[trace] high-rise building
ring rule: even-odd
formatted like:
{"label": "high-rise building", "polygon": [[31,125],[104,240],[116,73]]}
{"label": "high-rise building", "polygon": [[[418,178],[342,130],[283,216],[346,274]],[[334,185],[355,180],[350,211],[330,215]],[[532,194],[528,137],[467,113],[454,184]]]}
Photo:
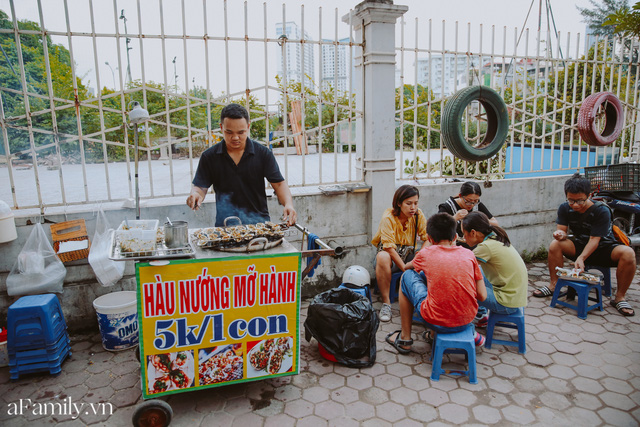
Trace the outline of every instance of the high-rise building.
{"label": "high-rise building", "polygon": [[[333,44],[333,40],[323,39],[323,42],[328,44],[322,44],[322,88],[325,90],[337,88],[339,92],[347,92],[349,89],[349,75],[348,71],[350,58],[349,53],[349,46],[345,44]],[[337,41],[340,43],[348,43],[350,38],[344,38]]]}
{"label": "high-rise building", "polygon": [[295,22],[289,21],[285,23],[276,23],[276,37],[286,36],[288,41],[285,46],[285,50],[284,59],[281,47],[278,51],[278,76],[284,76],[284,70],[286,64],[287,81],[303,82],[306,87],[313,88],[315,77],[314,71],[315,67],[313,44],[300,43],[300,40],[312,40],[306,32],[303,35],[299,26]]}
{"label": "high-rise building", "polygon": [[416,65],[417,69],[417,82],[421,85],[426,86],[437,96],[444,94],[445,97],[453,94],[456,89],[458,90],[468,85],[468,76],[475,70],[477,72],[480,61],[480,57],[468,57],[464,55],[447,54],[439,55],[432,55],[431,58],[418,59]]}

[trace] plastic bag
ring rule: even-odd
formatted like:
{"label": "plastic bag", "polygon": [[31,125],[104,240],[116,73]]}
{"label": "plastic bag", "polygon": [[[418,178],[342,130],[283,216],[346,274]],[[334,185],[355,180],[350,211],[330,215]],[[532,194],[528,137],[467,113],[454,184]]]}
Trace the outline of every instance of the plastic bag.
{"label": "plastic bag", "polygon": [[56,255],[52,246],[41,224],[37,222],[32,231],[11,270],[7,278],[7,292],[9,296],[30,295],[52,292],[63,293],[63,282],[66,275],[66,268]]}
{"label": "plastic bag", "polygon": [[375,363],[376,353],[376,334],[379,324],[378,316],[371,303],[366,297],[345,288],[335,288],[322,293],[315,296],[309,305],[307,317],[304,324],[306,341],[310,341],[311,335],[317,340],[327,352],[334,356],[337,362],[349,367],[358,368],[371,366]]}
{"label": "plastic bag", "polygon": [[100,207],[97,215],[96,228],[89,254],[88,260],[95,273],[97,279],[100,284],[106,287],[111,286],[118,282],[123,276],[125,267],[125,262],[121,261],[120,262],[109,259],[109,255],[111,248],[111,235],[114,231],[109,226],[106,216]]}

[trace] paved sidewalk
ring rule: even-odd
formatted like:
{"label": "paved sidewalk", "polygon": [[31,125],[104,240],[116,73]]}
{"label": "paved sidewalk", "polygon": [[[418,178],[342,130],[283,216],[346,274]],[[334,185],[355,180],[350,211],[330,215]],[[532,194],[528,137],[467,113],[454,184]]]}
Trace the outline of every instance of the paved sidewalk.
{"label": "paved sidewalk", "polygon": [[[586,320],[579,319],[573,310],[548,307],[550,299],[530,298],[526,314],[527,353],[523,357],[514,348],[495,345],[478,353],[478,385],[470,385],[467,378],[442,376],[439,382],[431,381],[430,345],[420,339],[423,328],[414,324],[414,353],[399,356],[384,340],[386,334],[399,328],[399,314],[395,302],[393,321],[379,328],[376,365],[367,369],[350,369],[326,361],[320,357],[315,340],[310,344],[301,337],[300,375],[183,393],[166,397],[174,412],[173,426],[343,426],[479,425],[636,426],[640,424],[640,287],[637,275],[627,297],[638,313],[633,319],[621,316],[607,303],[604,312],[591,312]],[[141,402],[140,367],[133,350],[110,354],[102,349],[99,334],[72,337],[73,356],[63,364],[63,372],[58,376],[27,376],[15,382],[10,382],[8,368],[0,368],[0,424],[4,426],[87,425],[128,426],[136,404]],[[64,402],[70,400],[76,404],[105,402],[114,406],[111,416],[107,407],[95,405],[74,421],[70,416],[46,416],[27,411],[22,415],[8,415],[8,409],[23,399],[39,402]],[[548,282],[545,264],[529,264],[529,291]],[[303,302],[301,325],[306,315],[308,302]]]}

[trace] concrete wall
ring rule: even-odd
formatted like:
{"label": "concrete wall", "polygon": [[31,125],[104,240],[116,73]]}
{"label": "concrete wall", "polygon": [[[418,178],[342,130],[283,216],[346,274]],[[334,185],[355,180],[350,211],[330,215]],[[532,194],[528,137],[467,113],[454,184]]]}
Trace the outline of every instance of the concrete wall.
{"label": "concrete wall", "polygon": [[[338,244],[349,250],[339,259],[324,257],[314,276],[303,281],[302,290],[304,298],[339,284],[343,270],[350,265],[360,264],[374,273],[372,262],[375,250],[369,243],[371,239],[369,230],[376,227],[380,218],[372,218],[368,209],[370,193],[349,193],[331,196],[314,193],[293,196],[300,223],[304,225],[333,247]],[[563,184],[567,177],[538,178],[493,181],[490,188],[483,188],[482,200],[508,232],[515,247],[520,251],[533,251],[548,245],[553,230],[557,207],[564,199]],[[74,330],[97,326],[92,302],[97,296],[117,290],[135,290],[134,262],[127,262],[124,278],[112,288],[104,288],[98,283],[86,259],[68,263],[64,291],[60,296],[65,316],[70,329]],[[29,225],[38,220],[38,216],[23,216],[19,210],[16,214],[18,240],[0,244],[0,326],[4,323],[8,306],[17,299],[6,294],[6,278],[33,227]],[[141,218],[163,218],[168,216],[175,220],[187,220],[191,228],[210,226],[214,220],[214,203],[209,200],[202,211],[195,213],[186,208],[182,199],[168,199],[150,202],[142,208]],[[420,206],[427,216],[436,212],[438,204],[458,193],[461,182],[418,185],[421,192]],[[95,211],[61,214],[45,215],[45,230],[50,237],[49,224],[79,218],[85,218],[89,236],[93,236],[96,222]],[[124,217],[135,219],[134,210],[104,206],[105,212],[112,227],[118,226]],[[269,208],[273,219],[280,215],[281,208],[275,199],[270,199]],[[287,237],[297,248],[301,242],[299,235]],[[388,194],[389,206],[393,195]]]}

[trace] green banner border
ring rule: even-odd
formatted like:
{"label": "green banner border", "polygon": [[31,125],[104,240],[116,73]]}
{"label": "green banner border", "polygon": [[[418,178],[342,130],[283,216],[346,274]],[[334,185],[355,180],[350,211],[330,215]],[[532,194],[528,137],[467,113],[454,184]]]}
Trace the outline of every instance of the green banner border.
{"label": "green banner border", "polygon": [[298,276],[296,318],[296,326],[295,330],[296,338],[295,361],[296,369],[293,371],[279,374],[269,375],[253,378],[246,378],[218,384],[213,384],[150,394],[146,392],[147,387],[146,378],[146,356],[144,350],[144,341],[142,323],[142,298],[140,280],[140,268],[153,267],[152,262],[135,262],[136,278],[137,311],[139,326],[139,348],[141,371],[141,389],[143,399],[148,399],[180,393],[207,389],[229,385],[268,379],[285,376],[295,375],[299,373],[300,353],[300,328],[301,286],[302,282],[301,273],[302,258],[300,252],[289,252],[291,253],[268,254],[233,256],[218,258],[184,259],[180,259],[168,260],[170,265],[209,262],[220,262],[240,260],[249,260],[259,258],[298,257]]}

